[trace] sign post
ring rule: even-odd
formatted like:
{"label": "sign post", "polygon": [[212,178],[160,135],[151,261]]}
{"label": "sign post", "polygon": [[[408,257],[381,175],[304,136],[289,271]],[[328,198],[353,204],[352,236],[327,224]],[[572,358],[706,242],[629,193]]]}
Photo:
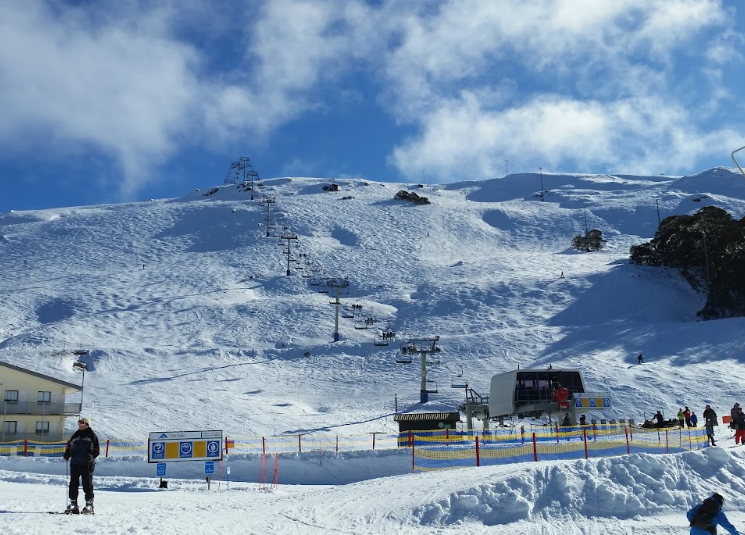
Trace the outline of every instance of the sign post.
{"label": "sign post", "polygon": [[[157,475],[161,477],[160,488],[167,488],[167,484],[162,478],[166,473],[166,463],[181,461],[205,461],[205,474],[214,474],[214,460],[222,461],[223,457],[222,442],[222,430],[209,430],[207,431],[192,431],[154,432],[149,434],[148,443],[148,463],[157,463]],[[210,482],[209,475],[207,477],[208,490]]]}

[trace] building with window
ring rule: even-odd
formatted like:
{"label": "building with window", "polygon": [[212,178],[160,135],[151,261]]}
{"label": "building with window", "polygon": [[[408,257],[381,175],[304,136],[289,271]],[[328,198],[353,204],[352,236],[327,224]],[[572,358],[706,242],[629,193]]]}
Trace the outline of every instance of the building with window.
{"label": "building with window", "polygon": [[3,395],[2,417],[0,435],[0,443],[26,439],[44,442],[52,442],[64,440],[64,424],[66,416],[78,416],[82,404],[66,402],[67,395],[83,390],[80,386],[4,362],[0,360],[0,391]]}

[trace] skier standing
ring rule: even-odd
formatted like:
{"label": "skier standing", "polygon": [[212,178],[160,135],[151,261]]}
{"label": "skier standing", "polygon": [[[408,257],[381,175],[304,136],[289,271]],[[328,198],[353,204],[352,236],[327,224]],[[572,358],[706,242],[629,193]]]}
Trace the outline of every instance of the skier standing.
{"label": "skier standing", "polygon": [[714,435],[714,428],[716,420],[712,417],[707,417],[705,422],[705,426],[707,437],[708,443],[712,446],[716,446]]}
{"label": "skier standing", "polygon": [[[64,512],[68,514],[77,514],[81,512],[85,514],[92,514],[94,494],[93,489],[92,476],[95,466],[95,460],[99,454],[99,442],[97,436],[90,427],[91,421],[89,417],[78,419],[78,429],[67,443],[63,457],[66,461],[70,461],[69,505]],[[79,512],[77,502],[80,478],[83,487],[86,503],[85,507]]]}
{"label": "skier standing", "polygon": [[732,421],[735,426],[735,445],[741,444],[745,446],[745,415],[739,406],[736,411]]}
{"label": "skier standing", "polygon": [[731,418],[729,427],[734,430],[736,429],[734,422],[734,418],[740,406],[739,403],[735,403],[731,410],[730,411],[730,418]]}
{"label": "skier standing", "polygon": [[713,424],[714,425],[718,425],[716,412],[712,409],[710,405],[707,404],[704,411],[702,415],[703,415],[704,420],[712,420]]}

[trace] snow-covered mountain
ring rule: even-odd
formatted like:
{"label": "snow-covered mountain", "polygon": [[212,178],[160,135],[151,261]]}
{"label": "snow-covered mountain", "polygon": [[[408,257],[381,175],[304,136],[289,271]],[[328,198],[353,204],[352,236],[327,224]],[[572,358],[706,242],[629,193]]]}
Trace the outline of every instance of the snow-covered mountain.
{"label": "snow-covered mountain", "polygon": [[[521,174],[493,180],[442,185],[407,185],[350,179],[284,178],[265,180],[255,201],[242,185],[207,186],[178,198],[135,203],[5,213],[0,216],[0,360],[77,383],[74,350],[87,350],[84,409],[101,437],[142,439],[151,431],[166,429],[222,429],[233,437],[307,433],[360,434],[397,431],[393,411],[451,411],[462,401],[463,391],[449,387],[459,373],[473,389],[487,395],[491,375],[521,367],[569,367],[582,369],[590,389],[613,392],[614,409],[596,417],[642,419],[660,409],[670,415],[685,404],[700,412],[708,402],[724,414],[743,393],[737,378],[745,373],[745,318],[703,322],[695,317],[703,302],[674,271],[629,265],[629,246],[652,239],[660,218],[716,204],[737,218],[745,216],[745,178],[728,168],[715,168],[690,177],[563,174]],[[396,363],[396,350],[405,339],[439,336],[440,364],[428,371],[438,390],[426,404],[419,403],[419,366]],[[348,278],[350,287],[341,289],[342,308],[361,305],[357,318],[339,318],[339,340],[334,342],[334,290],[322,294],[313,282],[327,277]],[[583,253],[571,249],[572,237],[597,227],[608,242],[601,252]],[[430,204],[417,205],[393,198],[402,189],[428,198]],[[396,341],[387,346],[375,345],[383,329],[396,332]],[[355,328],[368,316],[376,320],[368,329]],[[644,353],[645,365],[635,366],[637,354]],[[289,242],[291,259],[289,277],[286,249]]]}
{"label": "snow-covered mountain", "polygon": [[[702,301],[674,272],[628,265],[629,246],[652,238],[660,217],[694,211],[711,203],[738,217],[745,215],[745,178],[720,167],[689,178],[543,174],[546,196],[540,201],[540,176],[523,174],[487,181],[423,187],[338,179],[339,191],[324,191],[330,180],[303,178],[265,180],[261,193],[277,202],[263,205],[239,185],[208,187],[180,198],[127,204],[6,213],[0,216],[1,293],[0,359],[77,383],[71,350],[90,350],[84,404],[102,434],[120,438],[142,436],[154,428],[220,427],[238,436],[331,430],[358,433],[396,429],[390,418],[397,397],[399,410],[453,410],[464,392],[450,388],[451,377],[461,372],[472,387],[486,395],[491,375],[519,367],[579,367],[591,388],[613,391],[615,408],[607,417],[641,417],[655,410],[674,411],[680,404],[730,406],[742,389],[730,379],[745,362],[741,350],[744,320],[696,321]],[[395,363],[396,350],[405,338],[440,336],[441,364],[428,372],[440,392],[419,408],[419,368]],[[361,304],[361,316],[339,319],[339,341],[334,343],[334,294],[319,293],[314,278],[349,277],[349,287],[341,291],[342,306]],[[570,248],[571,238],[587,228],[599,228],[608,242],[600,253],[579,253]],[[431,204],[417,205],[393,199],[401,188],[428,198]],[[295,233],[289,277],[281,233]],[[386,346],[373,345],[381,329],[394,330],[398,341]],[[370,329],[355,329],[356,322],[369,316],[377,320]],[[641,351],[649,365],[630,368]],[[267,238],[267,205],[272,228]]]}

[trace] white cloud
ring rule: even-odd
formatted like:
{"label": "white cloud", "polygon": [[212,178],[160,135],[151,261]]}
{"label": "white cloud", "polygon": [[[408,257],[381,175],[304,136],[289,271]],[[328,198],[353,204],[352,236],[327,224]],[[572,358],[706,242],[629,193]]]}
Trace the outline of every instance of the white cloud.
{"label": "white cloud", "polygon": [[369,54],[377,41],[371,37],[376,18],[374,13],[361,2],[313,2],[298,0],[274,0],[268,2],[257,12],[243,67],[250,74],[236,86],[215,85],[209,92],[214,98],[205,105],[208,128],[219,142],[228,137],[248,131],[265,140],[274,130],[306,112],[330,105],[329,94],[339,91],[333,87],[336,79],[351,69],[355,69],[358,61]]}
{"label": "white cloud", "polygon": [[[207,0],[145,2],[140,0],[104,1],[81,8],[39,0],[0,4],[0,107],[5,110],[0,137],[6,152],[52,150],[65,154],[81,154],[90,148],[112,157],[123,171],[122,191],[131,193],[152,177],[154,167],[199,144],[218,151],[250,138],[252,145],[269,143],[276,130],[308,112],[332,107],[351,94],[360,99],[356,79],[383,93],[372,93],[387,114],[418,129],[418,134],[397,147],[391,139],[391,162],[405,174],[440,170],[439,179],[452,178],[456,169],[469,169],[478,176],[496,175],[503,159],[541,159],[549,164],[607,166],[632,162],[653,167],[653,146],[662,154],[684,146],[699,154],[708,152],[686,136],[673,135],[678,126],[710,142],[727,130],[716,126],[709,135],[696,116],[710,102],[724,105],[731,95],[714,84],[723,63],[737,58],[742,36],[734,31],[720,0],[505,0],[499,3],[467,0],[406,3],[390,0],[375,5],[359,0],[280,0],[224,6],[219,10]],[[681,75],[681,61],[700,60],[698,71],[711,73],[709,84]],[[700,45],[707,32],[716,36]],[[621,134],[606,131],[619,125]],[[684,149],[679,161],[689,160]],[[665,117],[674,114],[677,125]]]}
{"label": "white cloud", "polygon": [[722,147],[736,143],[737,134],[727,128],[703,134],[692,124],[685,110],[655,98],[627,99],[606,103],[573,100],[557,96],[542,96],[520,106],[501,111],[483,110],[474,95],[466,93],[460,98],[446,102],[423,121],[422,134],[394,151],[390,161],[413,181],[424,170],[428,176],[447,181],[457,177],[461,179],[482,179],[502,175],[505,160],[522,162],[519,168],[510,167],[512,172],[534,171],[541,167],[545,170],[562,170],[602,172],[623,172],[633,169],[640,173],[674,172],[688,167],[700,157],[722,151]]}
{"label": "white cloud", "polygon": [[[426,17],[409,16],[401,25],[405,30],[402,46],[392,52],[387,73],[390,87],[388,100],[397,115],[418,126],[420,132],[395,149],[388,161],[412,179],[423,169],[443,181],[466,172],[476,179],[501,174],[503,160],[540,161],[545,165],[577,166],[586,171],[623,169],[638,172],[653,172],[664,162],[664,170],[685,169],[699,158],[722,152],[717,142],[736,140],[736,132],[725,126],[706,127],[705,123],[718,108],[710,104],[728,96],[714,80],[700,80],[707,61],[728,57],[737,41],[719,0],[641,1],[633,0],[605,3],[589,1],[513,1],[494,4],[475,1],[443,2],[441,9]],[[716,39],[716,49],[698,45],[708,34],[726,32],[728,39]],[[482,99],[498,85],[515,89],[500,93],[501,99]],[[687,68],[690,62],[702,69]]]}
{"label": "white cloud", "polygon": [[70,10],[57,19],[43,2],[28,1],[22,4],[3,4],[0,8],[0,75],[4,81],[0,88],[0,106],[4,111],[4,119],[0,125],[0,140],[10,149],[29,146],[27,137],[39,138],[37,151],[49,149],[48,143],[62,152],[75,152],[81,146],[93,146],[117,159],[125,175],[124,190],[135,190],[152,165],[176,150],[176,144],[185,132],[184,117],[195,104],[196,81],[191,70],[198,59],[196,51],[190,46],[155,35],[140,33],[125,20],[120,23],[98,20],[96,27],[83,10]]}

